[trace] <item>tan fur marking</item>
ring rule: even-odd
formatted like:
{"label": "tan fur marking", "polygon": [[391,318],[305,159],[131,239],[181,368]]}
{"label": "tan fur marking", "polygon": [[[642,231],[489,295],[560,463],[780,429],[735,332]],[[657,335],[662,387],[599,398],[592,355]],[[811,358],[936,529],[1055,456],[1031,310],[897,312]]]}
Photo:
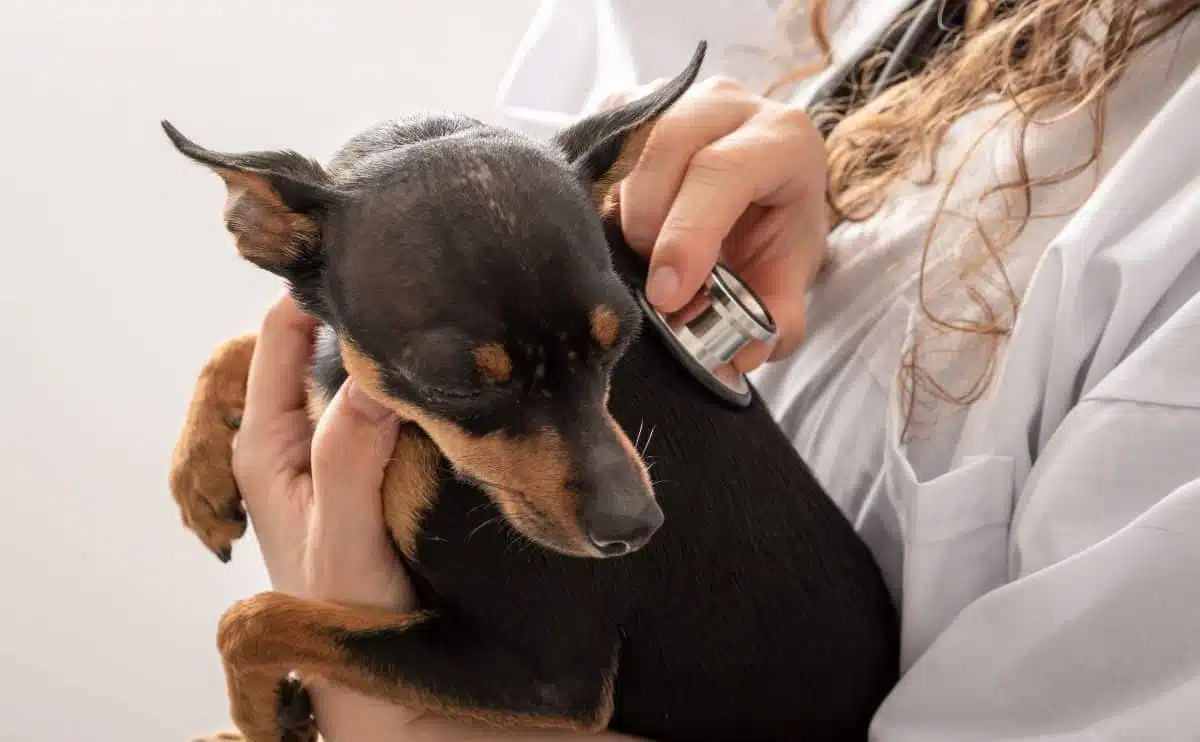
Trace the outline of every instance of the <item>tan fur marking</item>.
{"label": "tan fur marking", "polygon": [[603,728],[599,723],[582,726],[572,720],[463,708],[420,691],[375,678],[350,663],[331,637],[335,629],[353,632],[411,628],[431,618],[425,612],[401,613],[375,608],[310,602],[277,592],[267,592],[237,603],[222,617],[218,629],[218,646],[223,660],[230,693],[232,717],[248,742],[278,742],[280,734],[275,718],[276,689],[280,680],[292,671],[303,677],[316,677],[369,696],[401,704],[419,714],[433,714],[507,729],[530,728],[587,731]]}
{"label": "tan fur marking", "polygon": [[397,546],[408,559],[415,560],[417,539],[424,516],[436,501],[438,490],[437,468],[439,453],[430,439],[415,424],[407,424],[400,427],[392,459],[385,470],[383,483],[384,515],[391,535]]}
{"label": "tan fur marking", "polygon": [[232,444],[244,408],[249,367],[256,343],[256,335],[250,334],[233,339],[219,346],[201,370],[192,395],[182,431],[175,446],[170,467],[169,484],[172,495],[180,509],[184,525],[195,533],[206,546],[224,559],[231,553],[232,543],[243,535],[246,525],[245,518],[233,517],[240,507],[240,498],[232,469]]}
{"label": "tan fur marking", "polygon": [[511,359],[503,347],[497,343],[489,343],[477,347],[474,351],[474,355],[477,366],[482,374],[488,379],[495,382],[505,382],[511,377],[512,365]]}
{"label": "tan fur marking", "polygon": [[510,438],[501,431],[477,438],[467,436],[455,425],[426,417],[421,424],[455,465],[480,480],[510,522],[531,540],[546,547],[571,554],[586,555],[591,553],[586,539],[580,530],[577,515],[578,497],[566,487],[569,475],[569,461],[565,445],[556,431],[545,427],[524,439]]}
{"label": "tan fur marking", "polygon": [[593,339],[604,348],[610,347],[615,343],[620,329],[620,323],[619,318],[613,310],[605,306],[599,306],[594,309],[590,316],[590,326]]}
{"label": "tan fur marking", "polygon": [[600,729],[607,728],[612,718],[615,708],[615,683],[619,665],[620,647],[613,651],[613,658],[608,672],[604,679],[604,687],[602,704],[599,710],[598,719]]}
{"label": "tan fur marking", "polygon": [[296,257],[298,244],[316,237],[319,229],[313,220],[287,208],[274,190],[260,177],[250,174],[218,168],[217,173],[228,187],[223,216],[227,227],[234,236],[238,251],[244,257],[258,264],[278,265]]}
{"label": "tan fur marking", "polygon": [[641,155],[655,122],[650,121],[637,128],[629,134],[615,162],[593,185],[591,191],[592,200],[598,210],[603,212],[605,203],[610,191],[632,171]]}
{"label": "tan fur marking", "polygon": [[318,386],[316,378],[310,374],[305,377],[306,403],[306,411],[310,421],[315,427],[323,415],[329,404],[330,400],[326,399],[325,395],[322,389]]}
{"label": "tan fur marking", "polygon": [[510,438],[501,431],[481,437],[471,436],[454,424],[430,415],[406,402],[392,398],[383,391],[375,364],[349,343],[342,341],[342,357],[345,368],[365,392],[423,430],[445,457],[461,470],[478,479],[512,524],[531,540],[548,548],[576,555],[592,554],[576,520],[577,497],[566,488],[570,469],[566,447],[556,431],[544,429],[525,439]]}

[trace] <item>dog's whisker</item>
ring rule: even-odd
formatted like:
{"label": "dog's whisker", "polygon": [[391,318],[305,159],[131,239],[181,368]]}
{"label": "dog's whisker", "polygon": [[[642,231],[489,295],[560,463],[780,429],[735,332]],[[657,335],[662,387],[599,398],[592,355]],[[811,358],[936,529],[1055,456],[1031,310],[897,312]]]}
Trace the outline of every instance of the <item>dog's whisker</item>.
{"label": "dog's whisker", "polygon": [[474,484],[492,487],[498,490],[519,496],[528,500],[528,496],[524,491],[495,482],[471,475],[464,475],[467,480]]}
{"label": "dog's whisker", "polygon": [[475,535],[486,527],[494,523],[501,518],[499,516],[495,516],[482,522],[470,532],[466,538],[466,542],[472,539]]}
{"label": "dog's whisker", "polygon": [[506,553],[510,553],[514,551],[521,553],[531,541],[527,538],[519,531],[515,529],[511,529],[505,545],[505,549]]}
{"label": "dog's whisker", "polygon": [[485,508],[491,507],[492,503],[490,501],[486,501],[475,506],[468,511],[467,515],[474,515],[478,511]]}
{"label": "dog's whisker", "polygon": [[651,426],[644,448],[641,455],[645,456],[649,449],[652,440],[656,431],[656,426]]}

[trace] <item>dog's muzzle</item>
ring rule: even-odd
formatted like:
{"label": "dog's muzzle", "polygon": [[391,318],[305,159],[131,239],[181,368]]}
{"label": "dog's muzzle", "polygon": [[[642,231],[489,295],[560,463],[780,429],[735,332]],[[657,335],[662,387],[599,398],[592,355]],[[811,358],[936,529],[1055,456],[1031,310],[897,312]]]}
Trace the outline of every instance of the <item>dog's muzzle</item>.
{"label": "dog's muzzle", "polygon": [[685,320],[669,320],[649,304],[642,291],[635,292],[641,307],[672,353],[699,382],[722,399],[739,407],[748,407],[754,397],[746,377],[731,365],[733,358],[752,341],[771,343],[777,335],[777,328],[770,314],[758,296],[729,269],[718,263],[703,286],[696,302],[703,307],[696,313],[689,312]]}

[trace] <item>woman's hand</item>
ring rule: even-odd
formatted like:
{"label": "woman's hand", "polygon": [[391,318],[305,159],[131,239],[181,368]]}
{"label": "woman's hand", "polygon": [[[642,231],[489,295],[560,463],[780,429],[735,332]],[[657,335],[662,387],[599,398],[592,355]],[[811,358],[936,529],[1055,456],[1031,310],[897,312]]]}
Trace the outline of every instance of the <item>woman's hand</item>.
{"label": "woman's hand", "polygon": [[[658,120],[634,169],[616,190],[623,232],[632,247],[651,261],[646,296],[663,313],[679,312],[697,293],[720,257],[762,298],[780,330],[775,348],[753,343],[734,362],[744,372],[793,352],[803,338],[805,295],[823,260],[829,221],[825,199],[826,175],[824,142],[804,110],[753,95],[733,81],[717,78],[698,83]],[[647,92],[664,81],[658,81],[638,90],[609,96],[600,107],[610,107]]]}
{"label": "woman's hand", "polygon": [[396,441],[396,417],[348,383],[340,390],[314,431],[307,414],[304,378],[310,361],[315,320],[304,314],[290,298],[284,297],[267,312],[252,360],[241,427],[235,442],[233,469],[274,588],[300,597],[405,609],[411,599],[407,578],[392,549],[383,518],[381,488],[384,469]]}
{"label": "woman's hand", "polygon": [[[305,377],[311,357],[315,320],[304,314],[290,298],[284,297],[267,312],[252,359],[242,424],[234,446],[234,472],[274,588],[303,598],[382,607],[405,611],[416,607],[406,573],[394,553],[383,516],[381,486],[385,467],[396,443],[396,417],[348,383],[342,387],[314,430],[306,413]],[[407,710],[317,682],[307,684],[324,740],[382,739],[409,724],[414,717]]]}

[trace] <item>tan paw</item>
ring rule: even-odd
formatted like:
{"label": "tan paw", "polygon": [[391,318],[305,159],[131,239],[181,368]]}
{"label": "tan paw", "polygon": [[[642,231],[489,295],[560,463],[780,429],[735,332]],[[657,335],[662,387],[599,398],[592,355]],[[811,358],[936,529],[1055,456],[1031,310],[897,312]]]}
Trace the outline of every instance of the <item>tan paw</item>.
{"label": "tan paw", "polygon": [[308,693],[298,679],[290,677],[281,681],[278,687],[275,713],[276,723],[281,731],[281,742],[316,742],[318,738],[315,721],[312,715],[312,704]]}
{"label": "tan paw", "polygon": [[232,714],[240,731],[235,739],[239,742],[318,742],[319,738],[308,693],[297,680],[288,677],[273,684],[263,676],[239,675],[235,672],[227,672]]}
{"label": "tan paw", "polygon": [[224,562],[228,562],[232,555],[232,543],[244,534],[246,527],[246,516],[232,471],[232,431],[222,436],[219,431],[207,431],[207,435],[189,438],[177,455],[170,474],[171,491],[180,509],[184,525],[196,534],[206,546]]}
{"label": "tan paw", "polygon": [[194,391],[184,428],[175,448],[169,478],[171,492],[180,510],[184,525],[195,533],[208,548],[225,563],[232,557],[232,544],[246,532],[247,518],[233,473],[232,460],[233,440],[240,422],[245,399],[246,382],[255,339],[253,335],[233,340],[220,347],[201,372]]}

